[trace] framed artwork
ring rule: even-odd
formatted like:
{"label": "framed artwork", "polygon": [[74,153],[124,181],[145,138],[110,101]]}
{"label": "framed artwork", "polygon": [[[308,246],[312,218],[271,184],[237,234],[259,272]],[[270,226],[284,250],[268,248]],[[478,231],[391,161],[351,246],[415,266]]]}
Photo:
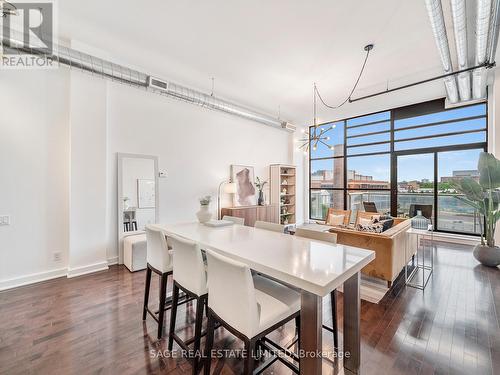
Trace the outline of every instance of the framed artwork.
{"label": "framed artwork", "polygon": [[250,166],[236,165],[231,165],[231,176],[232,180],[236,185],[236,192],[234,195],[234,201],[233,203],[235,207],[242,206],[247,206],[256,205],[256,190],[254,184],[254,168]]}
{"label": "framed artwork", "polygon": [[138,208],[155,208],[155,181],[150,179],[137,179],[137,184],[138,204]]}

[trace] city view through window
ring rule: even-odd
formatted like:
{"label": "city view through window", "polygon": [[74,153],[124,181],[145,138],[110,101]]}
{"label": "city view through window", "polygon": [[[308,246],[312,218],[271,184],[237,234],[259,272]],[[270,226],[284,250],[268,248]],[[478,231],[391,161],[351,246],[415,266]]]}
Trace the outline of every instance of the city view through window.
{"label": "city view through window", "polygon": [[[310,219],[325,220],[328,207],[352,210],[351,222],[355,221],[357,210],[363,210],[363,202],[374,202],[378,212],[409,218],[411,205],[432,205],[432,220],[437,230],[470,234],[480,234],[481,224],[478,213],[470,206],[463,202],[453,187],[453,183],[465,177],[478,180],[477,162],[480,154],[486,147],[486,105],[481,104],[401,119],[396,119],[391,111],[335,122],[330,135],[334,150],[311,146],[310,175]],[[331,123],[322,126],[332,127]]]}

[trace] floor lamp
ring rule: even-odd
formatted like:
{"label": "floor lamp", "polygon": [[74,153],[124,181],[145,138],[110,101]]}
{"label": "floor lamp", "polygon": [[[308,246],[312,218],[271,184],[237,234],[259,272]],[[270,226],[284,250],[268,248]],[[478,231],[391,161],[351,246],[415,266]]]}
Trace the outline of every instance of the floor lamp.
{"label": "floor lamp", "polygon": [[229,194],[235,194],[237,189],[235,183],[230,180],[228,181],[222,181],[219,185],[218,189],[217,206],[217,217],[219,221],[221,218],[221,208],[220,204],[221,198],[221,189],[223,188],[224,193]]}

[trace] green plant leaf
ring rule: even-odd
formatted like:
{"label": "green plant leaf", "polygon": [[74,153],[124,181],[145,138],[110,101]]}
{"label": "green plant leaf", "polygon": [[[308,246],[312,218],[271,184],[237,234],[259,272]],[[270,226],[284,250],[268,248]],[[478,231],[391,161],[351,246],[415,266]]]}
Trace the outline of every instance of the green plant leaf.
{"label": "green plant leaf", "polygon": [[500,161],[491,154],[484,152],[482,152],[479,157],[478,168],[480,174],[480,178],[479,182],[482,187],[486,189],[495,189],[500,187]]}
{"label": "green plant leaf", "polygon": [[462,178],[460,181],[453,183],[453,186],[456,190],[465,195],[468,200],[476,202],[483,201],[484,195],[483,189],[481,185],[471,178]]}

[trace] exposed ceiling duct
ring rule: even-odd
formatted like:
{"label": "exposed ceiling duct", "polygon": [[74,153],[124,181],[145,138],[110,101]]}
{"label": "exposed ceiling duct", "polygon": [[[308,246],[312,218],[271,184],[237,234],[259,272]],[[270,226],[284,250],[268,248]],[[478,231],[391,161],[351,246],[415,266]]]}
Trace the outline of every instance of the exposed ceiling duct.
{"label": "exposed ceiling duct", "polygon": [[45,59],[50,59],[66,66],[90,73],[97,76],[139,88],[172,98],[178,99],[199,106],[227,113],[270,126],[288,131],[295,131],[295,126],[270,115],[258,112],[238,104],[215,97],[179,84],[164,80],[167,84],[167,89],[163,90],[150,85],[150,75],[109,61],[59,45],[54,47],[54,53],[48,55],[36,49],[24,47],[22,34],[2,40],[4,50],[10,53],[37,55]]}
{"label": "exposed ceiling duct", "polygon": [[[465,0],[451,0],[451,8],[454,30],[458,64],[458,70],[463,70],[468,68],[467,36],[467,28],[466,5]],[[470,72],[464,72],[457,75],[458,89],[461,101],[467,101],[471,99],[471,81]]]}
{"label": "exposed ceiling duct", "polygon": [[[488,56],[487,54],[488,50],[488,39],[491,15],[491,0],[477,0],[476,24],[475,31],[476,38],[475,51],[475,65],[479,65],[485,63]],[[486,97],[486,69],[484,68],[479,68],[473,71],[473,81],[472,90],[474,99],[481,99]]]}
{"label": "exposed ceiling duct", "polygon": [[[435,40],[438,49],[445,74],[451,73],[453,69],[444,19],[442,8],[440,0],[425,0],[425,2],[429,17]],[[449,102],[454,103],[458,102],[459,98],[456,79],[455,76],[449,76],[443,79],[445,86]]]}

